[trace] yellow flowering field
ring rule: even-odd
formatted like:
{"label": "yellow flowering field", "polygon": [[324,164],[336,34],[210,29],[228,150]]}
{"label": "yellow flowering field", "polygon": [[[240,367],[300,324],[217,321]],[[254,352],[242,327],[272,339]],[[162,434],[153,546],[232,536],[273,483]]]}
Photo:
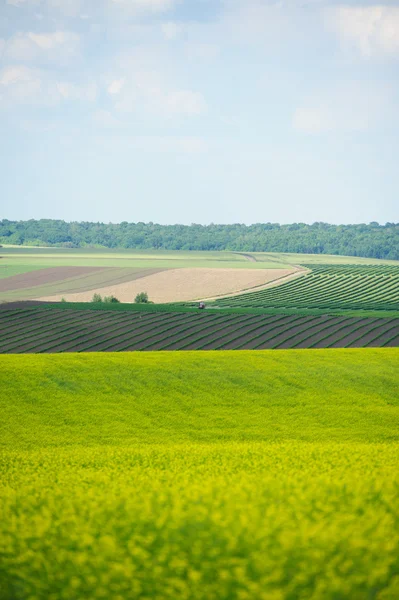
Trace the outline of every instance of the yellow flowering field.
{"label": "yellow flowering field", "polygon": [[366,349],[358,350],[199,352],[68,355],[24,355],[0,357],[1,409],[0,440],[0,599],[75,600],[81,599],[288,600],[396,600],[399,596],[399,438],[398,349]]}

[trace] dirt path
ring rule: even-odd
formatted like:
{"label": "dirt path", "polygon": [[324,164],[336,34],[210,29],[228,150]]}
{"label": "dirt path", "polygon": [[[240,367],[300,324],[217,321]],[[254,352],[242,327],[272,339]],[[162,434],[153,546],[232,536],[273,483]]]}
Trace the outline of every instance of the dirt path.
{"label": "dirt path", "polygon": [[245,253],[240,252],[236,252],[236,254],[243,256],[249,261],[252,262],[257,262],[256,258],[253,255]]}

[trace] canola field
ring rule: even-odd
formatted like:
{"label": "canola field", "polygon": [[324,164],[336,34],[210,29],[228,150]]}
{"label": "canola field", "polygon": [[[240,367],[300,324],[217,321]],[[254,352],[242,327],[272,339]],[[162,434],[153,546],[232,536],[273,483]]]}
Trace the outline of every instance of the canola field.
{"label": "canola field", "polygon": [[399,597],[399,440],[398,349],[263,351],[40,355],[0,356],[1,411],[0,432],[0,598],[38,600],[78,599],[205,600],[393,600]]}

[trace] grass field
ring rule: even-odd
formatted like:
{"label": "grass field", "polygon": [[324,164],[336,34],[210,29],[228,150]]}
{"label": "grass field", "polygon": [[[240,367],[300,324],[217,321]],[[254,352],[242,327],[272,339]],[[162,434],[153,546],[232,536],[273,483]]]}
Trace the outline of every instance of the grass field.
{"label": "grass field", "polygon": [[257,252],[255,253],[251,253],[257,262],[263,262],[276,261],[280,263],[284,263],[301,265],[301,264],[324,265],[347,265],[351,264],[356,265],[384,265],[399,266],[399,261],[350,256],[346,256],[321,254],[280,253]]}
{"label": "grass field", "polygon": [[39,353],[150,350],[184,350],[292,348],[363,347],[382,347],[399,346],[399,314],[389,318],[354,316],[300,315],[229,314],[222,311],[168,312],[129,310],[80,310],[76,308],[63,308],[61,304],[50,309],[40,306],[21,308],[1,308],[0,313],[0,353]]}
{"label": "grass field", "polygon": [[230,268],[286,268],[286,261],[273,260],[257,263],[248,259],[244,254],[233,252],[212,252],[151,250],[141,251],[137,250],[83,249],[41,248],[16,247],[12,248],[0,248],[1,266],[38,265],[42,267],[67,266],[90,266],[144,268],[191,268],[195,267]]}
{"label": "grass field", "polygon": [[398,349],[315,351],[103,354],[0,357],[1,408],[0,435],[0,597],[45,600],[85,598],[199,600],[395,600],[399,591],[399,438]]}

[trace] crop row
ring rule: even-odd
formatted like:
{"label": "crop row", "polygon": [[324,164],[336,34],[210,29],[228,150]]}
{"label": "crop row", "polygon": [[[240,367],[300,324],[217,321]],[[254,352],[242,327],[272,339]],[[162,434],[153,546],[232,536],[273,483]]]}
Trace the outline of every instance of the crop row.
{"label": "crop row", "polygon": [[145,313],[54,309],[50,311],[33,308],[20,312],[3,310],[0,321],[0,353],[28,353],[151,350],[301,348],[389,346],[399,346],[399,318],[371,318],[328,316],[230,314],[214,311],[200,311],[196,313],[171,313],[149,312]]}
{"label": "crop row", "polygon": [[281,308],[311,308],[334,309],[349,309],[390,310],[399,309],[399,267],[389,266],[332,265],[326,266],[304,265],[310,268],[311,272],[299,278],[283,284],[256,292],[252,292],[215,301],[214,305],[222,307]]}

